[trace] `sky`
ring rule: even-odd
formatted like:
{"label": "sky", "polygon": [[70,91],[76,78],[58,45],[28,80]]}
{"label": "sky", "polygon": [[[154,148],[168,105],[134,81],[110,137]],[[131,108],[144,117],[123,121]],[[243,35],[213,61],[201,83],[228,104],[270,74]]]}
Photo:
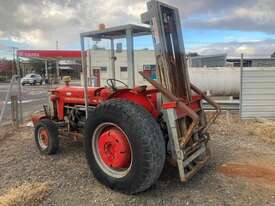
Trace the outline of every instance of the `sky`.
{"label": "sky", "polygon": [[[98,24],[103,23],[108,27],[121,25],[129,23],[140,24],[140,14],[146,11],[146,1],[142,0],[29,0],[0,0],[0,56],[11,54],[7,47],[13,46],[22,49],[56,49],[56,40],[58,40],[60,49],[79,49],[79,33],[97,29]],[[197,52],[202,55],[227,53],[229,57],[239,57],[241,53],[248,57],[269,57],[275,50],[275,0],[270,0],[162,0],[167,3],[179,8],[185,48],[187,52]],[[152,42],[151,37],[143,37],[135,40],[135,44],[136,48],[152,48]]]}

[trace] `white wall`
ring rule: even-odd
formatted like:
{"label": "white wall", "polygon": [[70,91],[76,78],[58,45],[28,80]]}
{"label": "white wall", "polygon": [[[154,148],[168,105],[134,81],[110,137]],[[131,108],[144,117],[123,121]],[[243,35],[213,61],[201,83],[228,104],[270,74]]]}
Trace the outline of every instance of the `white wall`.
{"label": "white wall", "polygon": [[[238,96],[240,89],[240,68],[224,67],[215,67],[211,68],[209,67],[207,68],[189,68],[190,79],[192,83],[193,83],[203,90],[208,91],[213,95],[223,95]],[[150,50],[139,50],[135,52],[135,73],[136,85],[150,85],[142,77],[138,72],[143,70],[143,65],[150,64],[155,64],[155,56],[154,51]],[[91,52],[92,62],[92,67],[96,67],[107,66],[107,72],[101,72],[101,86],[106,85],[106,79],[111,78],[111,56],[109,50],[97,50]],[[123,67],[127,66],[127,54],[124,50],[122,53],[117,53],[115,54],[117,58],[115,65],[116,65],[116,78],[127,83],[128,77],[128,72],[120,72],[120,67],[123,66]]]}

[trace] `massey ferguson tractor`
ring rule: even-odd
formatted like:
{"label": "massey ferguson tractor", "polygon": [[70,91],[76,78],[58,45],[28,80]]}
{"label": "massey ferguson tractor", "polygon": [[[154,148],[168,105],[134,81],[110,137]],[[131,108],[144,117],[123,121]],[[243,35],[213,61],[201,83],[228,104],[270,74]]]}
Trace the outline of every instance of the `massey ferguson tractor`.
{"label": "massey ferguson tractor", "polygon": [[[84,87],[70,86],[69,77],[65,79],[66,85],[50,90],[49,105],[44,105],[44,113],[32,117],[35,127],[35,141],[42,154],[50,155],[58,153],[60,135],[77,139],[83,139],[86,158],[90,168],[97,180],[113,189],[130,194],[135,194],[146,190],[158,180],[166,162],[170,162],[178,168],[180,180],[184,183],[206,164],[210,156],[210,152],[207,145],[209,138],[208,129],[217,117],[220,111],[219,106],[189,81],[178,9],[155,0],[151,0],[148,4],[148,11],[141,16],[143,23],[150,26],[129,25],[110,28],[104,28],[97,31],[81,33],[82,59],[82,71],[84,75]],[[111,39],[112,78],[108,79],[105,87],[94,87],[88,86],[87,75],[86,55],[83,38],[102,39]],[[133,36],[152,35],[156,57],[157,79],[153,80],[144,71],[134,72],[134,61]],[[129,80],[127,84],[116,79],[114,67],[116,58],[112,42],[117,38],[127,38],[128,75]],[[206,115],[202,107],[203,99],[215,108],[216,112]],[[135,85],[135,74],[140,75],[149,82],[151,86]]]}

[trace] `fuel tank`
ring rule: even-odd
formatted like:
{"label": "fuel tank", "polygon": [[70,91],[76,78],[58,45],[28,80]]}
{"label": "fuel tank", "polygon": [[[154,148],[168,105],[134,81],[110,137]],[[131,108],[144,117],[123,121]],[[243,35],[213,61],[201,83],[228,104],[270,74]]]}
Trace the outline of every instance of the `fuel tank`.
{"label": "fuel tank", "polygon": [[189,68],[190,80],[191,82],[204,91],[208,92],[213,96],[230,96],[239,97],[240,89],[240,69],[238,68],[225,67],[219,68],[195,68],[191,67],[193,68]]}

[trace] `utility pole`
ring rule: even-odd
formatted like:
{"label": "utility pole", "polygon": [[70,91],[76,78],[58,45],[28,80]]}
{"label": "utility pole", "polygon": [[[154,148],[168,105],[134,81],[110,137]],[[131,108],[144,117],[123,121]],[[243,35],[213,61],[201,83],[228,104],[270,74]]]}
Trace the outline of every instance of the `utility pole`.
{"label": "utility pole", "polygon": [[16,68],[15,59],[15,50],[18,48],[14,47],[12,47],[11,46],[13,59],[12,64],[12,75],[13,75],[17,73],[15,69]]}
{"label": "utility pole", "polygon": [[[56,63],[56,82],[59,82],[60,75],[59,66],[59,61],[57,58]],[[59,48],[59,43],[57,39],[56,44],[56,50],[60,49]]]}
{"label": "utility pole", "polygon": [[59,43],[57,39],[56,44],[56,50],[60,49],[59,48]]}
{"label": "utility pole", "polygon": [[93,75],[92,70],[91,54],[90,41],[90,40],[88,40],[88,56],[89,70],[89,80],[88,84],[91,85]]}

